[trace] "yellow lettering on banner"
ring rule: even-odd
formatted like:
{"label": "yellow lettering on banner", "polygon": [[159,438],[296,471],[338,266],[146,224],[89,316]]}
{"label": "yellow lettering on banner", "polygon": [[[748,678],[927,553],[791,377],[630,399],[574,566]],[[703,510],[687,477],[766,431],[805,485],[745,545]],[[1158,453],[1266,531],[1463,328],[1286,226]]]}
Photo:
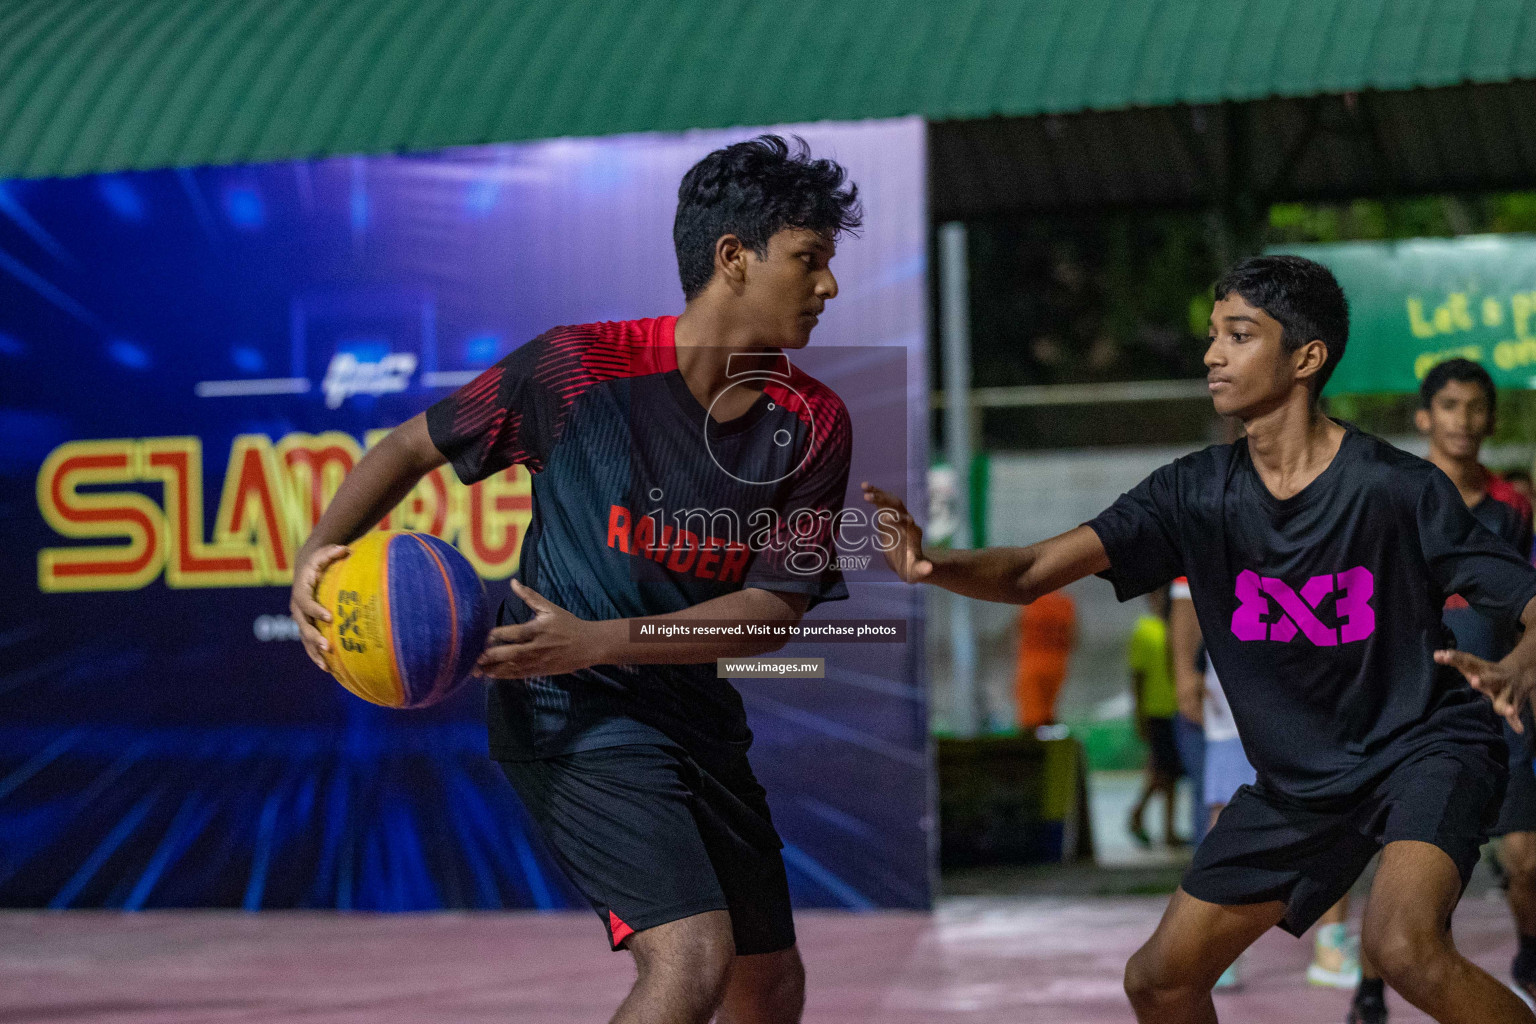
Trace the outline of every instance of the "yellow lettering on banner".
{"label": "yellow lettering on banner", "polygon": [[1450,325],[1451,331],[1470,331],[1474,326],[1470,310],[1470,304],[1469,295],[1464,292],[1456,292],[1448,295],[1445,307]]}
{"label": "yellow lettering on banner", "polygon": [[1481,305],[1482,318],[1482,324],[1487,327],[1497,327],[1502,324],[1504,315],[1503,303],[1491,296],[1484,298]]}
{"label": "yellow lettering on banner", "polygon": [[190,437],[145,438],[141,443],[144,455],[142,467],[144,479],[160,481],[164,489],[164,505],[169,523],[170,549],[165,571],[166,584],[172,588],[249,586],[264,582],[258,567],[254,545],[230,541],[209,543],[204,541],[202,448],[200,438]]}
{"label": "yellow lettering on banner", "polygon": [[[347,474],[361,459],[361,445],[348,434],[332,431],[317,435],[293,433],[276,442],[261,434],[240,434],[232,442],[210,540],[205,540],[202,440],[191,436],[66,442],[46,457],[36,480],[36,498],[45,521],[64,538],[92,541],[119,539],[121,543],[48,548],[38,551],[38,586],[45,592],[140,589],[161,576],[170,587],[237,587],[290,584],[298,544],[308,535]],[[470,488],[460,483],[449,467],[443,465],[424,477],[381,526],[428,532],[458,546],[486,579],[504,579],[514,571],[531,514],[531,477],[522,467],[511,468]],[[147,483],[159,484],[161,501],[133,488]],[[388,432],[371,432],[370,444]]]}
{"label": "yellow lettering on banner", "polygon": [[1462,358],[1481,363],[1484,357],[1484,348],[1480,345],[1465,345],[1438,351],[1422,353],[1416,357],[1414,364],[1414,374],[1417,379],[1422,380],[1435,365],[1454,358]]}
{"label": "yellow lettering on banner", "polygon": [[1525,339],[1531,336],[1531,321],[1533,313],[1536,313],[1536,292],[1523,292],[1514,294],[1511,298],[1511,307],[1514,330],[1517,339]]}
{"label": "yellow lettering on banner", "polygon": [[1406,301],[1409,324],[1411,332],[1416,338],[1425,339],[1432,337],[1436,334],[1436,327],[1425,319],[1423,303],[1421,299],[1417,297],[1409,296]]}
{"label": "yellow lettering on banner", "polygon": [[1423,299],[1413,295],[1405,299],[1410,331],[1415,338],[1426,339],[1436,336],[1473,330],[1474,323],[1471,311],[1470,296],[1467,292],[1452,292],[1447,294],[1446,300],[1435,308],[1427,319],[1425,315]]}
{"label": "yellow lettering on banner", "polygon": [[1536,338],[1526,338],[1499,342],[1494,349],[1494,362],[1497,367],[1507,371],[1536,364]]}
{"label": "yellow lettering on banner", "polygon": [[132,439],[68,441],[52,451],[42,463],[36,482],[36,494],[41,514],[50,527],[62,536],[73,539],[127,538],[125,544],[41,549],[38,554],[38,587],[45,592],[67,592],[132,590],[144,587],[158,576],[166,560],[166,527],[161,509],[149,497],[130,490],[79,492],[81,485],[129,484],[141,478],[141,447]]}
{"label": "yellow lettering on banner", "polygon": [[513,466],[467,489],[468,513],[467,542],[459,547],[481,575],[489,579],[503,579],[509,577],[517,567],[522,539],[532,515],[531,476],[523,467]]}
{"label": "yellow lettering on banner", "polygon": [[225,544],[248,545],[254,549],[260,581],[274,585],[291,583],[293,571],[292,560],[300,539],[296,535],[295,524],[302,518],[295,513],[276,451],[270,439],[263,434],[241,434],[233,440],[215,524],[215,540]]}

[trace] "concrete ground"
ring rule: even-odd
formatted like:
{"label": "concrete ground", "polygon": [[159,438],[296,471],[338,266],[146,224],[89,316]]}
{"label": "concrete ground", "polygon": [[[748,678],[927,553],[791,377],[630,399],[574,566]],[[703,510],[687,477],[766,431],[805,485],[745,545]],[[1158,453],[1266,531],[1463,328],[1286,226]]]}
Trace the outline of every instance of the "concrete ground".
{"label": "concrete ground", "polygon": [[[608,953],[599,922],[590,913],[369,914],[182,912],[0,912],[0,1024],[437,1024],[441,1022],[559,1024],[606,1021],[634,978],[628,956]],[[1189,857],[1188,849],[1142,848],[1124,832],[1125,816],[1140,784],[1138,773],[1096,773],[1090,783],[1098,863],[982,869],[946,874],[935,913],[801,912],[797,927],[810,978],[806,1024],[940,1024],[947,1021],[1100,1024],[1133,1020],[1120,983],[1124,962],[1152,930]],[[1307,986],[1304,976],[1312,944],[1275,931],[1262,938],[1244,959],[1244,988],[1216,999],[1223,1020],[1270,1024],[1343,1021],[1349,994]],[[1487,867],[1480,867],[1456,917],[1459,947],[1496,976],[1505,980],[1515,941],[1503,897]],[[1391,994],[1393,1024],[1428,1020]],[[1358,922],[1370,875],[1357,886],[1353,921]],[[1161,806],[1147,816],[1148,831],[1161,835]],[[1188,793],[1177,821],[1185,828]]]}
{"label": "concrete ground", "polygon": [[[599,923],[589,913],[385,915],[269,912],[255,915],[191,911],[130,914],[14,912],[0,914],[0,1020],[9,1024],[473,1024],[602,1022],[621,999],[633,975],[628,956],[606,952]],[[809,912],[798,915],[801,944],[809,971],[808,1024],[934,1024],[948,1021],[1095,1024],[1132,1020],[1119,986],[1124,960],[1154,927],[1164,896],[947,897],[933,914]],[[1274,931],[1249,952],[1243,991],[1217,999],[1224,1020],[1281,1024],[1342,1021],[1348,997],[1342,992],[1308,987],[1302,978],[1310,945]],[[1502,901],[1496,892],[1467,899],[1457,917],[1457,940],[1477,961],[1498,974],[1506,970],[1513,943]],[[1391,995],[1395,1024],[1427,1020]]]}

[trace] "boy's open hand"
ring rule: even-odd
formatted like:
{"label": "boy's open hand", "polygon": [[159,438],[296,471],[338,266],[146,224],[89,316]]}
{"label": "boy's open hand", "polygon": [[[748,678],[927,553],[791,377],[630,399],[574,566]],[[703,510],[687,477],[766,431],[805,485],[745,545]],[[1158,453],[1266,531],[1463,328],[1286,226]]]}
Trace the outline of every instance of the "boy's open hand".
{"label": "boy's open hand", "polygon": [[328,545],[316,551],[297,567],[290,593],[290,614],[299,627],[300,637],[306,652],[313,662],[324,671],[331,671],[323,656],[329,646],[314,623],[317,621],[331,622],[332,614],[315,599],[316,588],[322,575],[330,565],[348,556],[351,549],[342,545]]}
{"label": "boy's open hand", "polygon": [[593,623],[580,619],[514,579],[510,586],[535,614],[525,623],[497,627],[490,632],[486,649],[477,660],[476,673],[485,676],[509,679],[566,674],[601,663],[601,655]]}
{"label": "boy's open hand", "polygon": [[865,501],[876,506],[880,510],[888,510],[887,515],[881,516],[879,521],[895,527],[901,536],[897,544],[883,551],[888,564],[905,583],[918,583],[934,571],[934,563],[924,555],[922,544],[922,531],[900,499],[866,481],[861,484]]}
{"label": "boy's open hand", "polygon": [[1472,687],[1492,699],[1495,711],[1505,718],[1517,733],[1525,732],[1520,717],[1521,709],[1529,703],[1536,688],[1536,673],[1518,666],[1506,664],[1510,659],[1499,662],[1492,662],[1460,650],[1437,650],[1433,656],[1438,664],[1451,666],[1462,673]]}

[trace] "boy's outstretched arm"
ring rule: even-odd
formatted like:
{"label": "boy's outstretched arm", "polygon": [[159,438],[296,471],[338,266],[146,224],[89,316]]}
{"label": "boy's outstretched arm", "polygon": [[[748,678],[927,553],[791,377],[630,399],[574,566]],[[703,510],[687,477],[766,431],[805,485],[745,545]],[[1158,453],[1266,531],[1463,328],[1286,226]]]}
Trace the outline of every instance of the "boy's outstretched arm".
{"label": "boy's outstretched arm", "polygon": [[290,612],[298,624],[303,645],[316,666],[326,669],[322,653],[326,644],[313,621],[330,619],[330,613],[314,599],[315,587],[325,568],[348,554],[347,545],[367,532],[404,498],[422,477],[447,461],[433,443],[427,429],[425,414],[419,414],[396,428],[370,450],[346,477],[297,555],[290,597]]}
{"label": "boy's outstretched arm", "polygon": [[1086,525],[1024,548],[1004,547],[954,551],[924,551],[922,544],[922,531],[899,498],[867,482],[862,484],[864,500],[877,507],[877,523],[887,528],[878,532],[888,537],[890,527],[896,531],[896,543],[884,549],[885,558],[901,579],[910,583],[928,583],[967,597],[1003,603],[1029,604],[1039,597],[1086,576],[1109,569],[1110,560],[1097,534]]}

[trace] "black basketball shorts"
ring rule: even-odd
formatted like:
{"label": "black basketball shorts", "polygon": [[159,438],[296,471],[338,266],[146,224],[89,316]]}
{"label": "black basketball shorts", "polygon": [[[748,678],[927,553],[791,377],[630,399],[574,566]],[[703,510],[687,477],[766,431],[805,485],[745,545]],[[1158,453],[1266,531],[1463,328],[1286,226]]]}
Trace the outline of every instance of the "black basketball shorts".
{"label": "black basketball shorts", "polygon": [[727,768],[706,772],[683,749],[670,745],[634,744],[575,752],[538,760],[499,762],[557,860],[603,921],[615,951],[635,932],[709,911],[729,911],[738,956],[788,949],[795,941],[782,843],[772,823],[764,792],[743,756]]}
{"label": "black basketball shorts", "polygon": [[1517,832],[1536,832],[1536,770],[1533,766],[1533,758],[1528,739],[1532,725],[1527,715],[1526,736],[1515,733],[1506,722],[1503,727],[1509,754],[1508,760],[1509,782],[1498,820],[1492,831],[1493,836],[1502,836]]}
{"label": "black basketball shorts", "polygon": [[1432,844],[1449,855],[1459,871],[1464,890],[1494,824],[1505,789],[1506,765],[1490,755],[1490,748],[1472,744],[1448,743],[1434,746],[1399,764],[1365,791],[1348,800],[1317,806],[1292,801],[1258,784],[1243,786],[1228,804],[1197,851],[1181,885],[1188,894],[1211,903],[1230,906],[1281,900],[1288,905],[1280,927],[1300,937],[1324,912],[1346,894],[1377,851],[1393,841],[1414,840]]}

